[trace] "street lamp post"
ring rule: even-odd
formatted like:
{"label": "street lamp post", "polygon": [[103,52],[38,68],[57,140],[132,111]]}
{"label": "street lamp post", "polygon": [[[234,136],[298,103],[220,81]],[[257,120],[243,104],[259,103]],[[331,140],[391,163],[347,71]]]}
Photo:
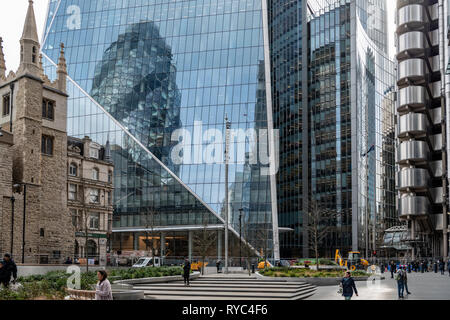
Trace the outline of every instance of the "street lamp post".
{"label": "street lamp post", "polygon": [[242,227],[242,218],[243,208],[240,208],[239,211],[240,212],[239,219],[239,234],[240,238],[239,247],[240,267],[242,267],[242,234],[241,225]]}
{"label": "street lamp post", "polygon": [[229,225],[228,227],[229,213],[229,200],[228,187],[229,189],[228,182],[229,160],[229,151],[230,135],[231,123],[228,119],[227,114],[225,117],[226,130],[225,153],[225,274],[228,274],[228,267],[229,263],[228,254],[228,233]]}
{"label": "street lamp post", "polygon": [[27,188],[27,184],[24,184],[24,193],[23,198],[24,196],[23,209],[23,220],[22,239],[22,264],[26,263],[25,262],[25,239],[26,221],[26,200]]}
{"label": "street lamp post", "polygon": [[26,229],[26,204],[27,188],[27,184],[25,183],[18,183],[20,184],[15,184],[14,187],[16,190],[22,186],[23,186],[24,189],[23,194],[23,215],[22,234],[22,264],[25,263],[25,249]]}
{"label": "street lamp post", "polygon": [[13,256],[13,252],[14,234],[14,209],[15,199],[14,194],[11,198],[12,211],[11,222],[11,248],[10,252],[11,256]]}
{"label": "street lamp post", "polygon": [[13,118],[13,106],[14,92],[15,84],[13,83],[11,83],[10,86],[11,93],[10,98],[10,131],[12,134],[13,130],[12,126]]}

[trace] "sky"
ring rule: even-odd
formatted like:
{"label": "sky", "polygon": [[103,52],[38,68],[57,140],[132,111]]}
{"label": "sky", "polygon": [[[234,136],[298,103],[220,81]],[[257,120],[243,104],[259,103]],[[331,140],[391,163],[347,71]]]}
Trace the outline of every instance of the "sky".
{"label": "sky", "polygon": [[[0,11],[0,37],[2,37],[4,41],[3,45],[7,69],[15,71],[17,70],[19,63],[19,43],[26,14],[28,5],[28,0],[0,0],[0,6],[2,7]],[[392,59],[395,53],[393,32],[395,31],[394,20],[396,1],[392,0],[386,0],[387,4],[389,32],[389,52]],[[46,14],[48,4],[48,0],[34,0],[34,7],[39,37],[42,38],[43,30]],[[8,5],[4,4],[8,1]]]}
{"label": "sky", "polygon": [[[28,0],[0,0],[0,35],[3,39],[3,48],[5,56],[6,66],[9,73],[9,70],[17,71],[20,60],[20,46],[19,41],[21,37],[24,23],[28,6]],[[34,0],[34,7],[38,32],[39,40],[41,40],[47,10],[48,0]]]}

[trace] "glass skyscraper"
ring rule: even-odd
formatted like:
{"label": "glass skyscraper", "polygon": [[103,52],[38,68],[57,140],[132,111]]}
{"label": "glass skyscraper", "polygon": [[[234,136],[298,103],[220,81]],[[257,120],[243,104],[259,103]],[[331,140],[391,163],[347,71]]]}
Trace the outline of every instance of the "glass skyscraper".
{"label": "glass skyscraper", "polygon": [[[261,0],[206,0],[184,1],[154,0],[51,0],[49,6],[47,21],[42,45],[46,69],[54,72],[60,42],[64,42],[68,64],[69,82],[68,130],[70,135],[81,137],[88,135],[95,141],[103,144],[110,140],[115,167],[115,203],[113,248],[120,251],[143,250],[146,244],[146,234],[151,228],[165,255],[186,256],[188,246],[196,256],[196,247],[192,248],[191,232],[202,230],[205,223],[220,238],[210,251],[215,256],[215,250],[221,250],[225,215],[225,161],[219,161],[224,158],[225,118],[231,123],[232,132],[247,133],[252,129],[260,136],[268,129],[263,17],[263,9]],[[273,206],[268,161],[252,161],[253,152],[246,141],[252,138],[248,133],[244,140],[232,136],[229,169],[229,221],[232,237],[231,254],[237,257],[237,245],[233,245],[239,236],[239,228],[256,253],[265,249],[271,257],[278,254],[273,245]],[[177,145],[190,140],[191,144],[180,152],[183,161],[173,161]],[[204,162],[208,149],[217,161],[209,164]],[[264,150],[258,140],[260,156]]]}
{"label": "glass skyscraper", "polygon": [[[232,237],[230,255],[238,256],[240,235],[260,255],[267,254],[276,259],[311,255],[306,214],[311,198],[337,212],[336,227],[324,244],[324,254],[329,255],[336,246],[343,250],[363,249],[366,243],[377,241],[382,228],[395,224],[395,207],[393,155],[393,65],[387,57],[385,0],[295,0],[190,0],[51,0],[42,44],[46,73],[54,73],[60,41],[65,43],[68,65],[69,115],[68,126],[69,134],[78,137],[88,135],[100,144],[110,140],[115,167],[115,203],[113,249],[121,251],[143,250],[148,244],[148,231],[156,241],[158,249],[171,256],[196,255],[195,233],[208,228],[217,238],[209,253],[220,257],[223,253],[223,232],[227,208]],[[232,128],[227,195],[225,185],[224,142],[226,135],[226,117]],[[218,160],[205,163],[205,156]],[[266,134],[276,128],[278,135]],[[174,155],[183,155],[179,162]],[[257,139],[257,149],[251,146]]]}
{"label": "glass skyscraper", "polygon": [[309,28],[311,42],[309,48],[309,67],[310,167],[311,178],[310,183],[311,197],[336,213],[335,230],[324,240],[323,251],[330,256],[335,249],[352,250],[367,250],[367,257],[380,246],[384,230],[396,225],[398,220],[395,212],[394,101],[395,97],[394,76],[394,63],[388,58],[387,45],[387,30],[385,1],[358,1],[343,0],[330,4],[317,5],[309,16]]}

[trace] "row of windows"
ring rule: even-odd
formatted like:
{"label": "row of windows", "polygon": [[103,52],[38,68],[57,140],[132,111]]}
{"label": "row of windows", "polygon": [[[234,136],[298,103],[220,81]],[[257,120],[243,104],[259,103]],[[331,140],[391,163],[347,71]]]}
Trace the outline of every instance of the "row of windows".
{"label": "row of windows", "polygon": [[[47,99],[43,99],[42,106],[42,118],[50,120],[54,120],[54,114],[55,102]],[[10,109],[11,105],[10,94],[8,94],[3,96],[2,101],[2,116],[6,116],[10,114]]]}
{"label": "row of windows", "polygon": [[[69,175],[73,177],[77,177],[78,175],[78,165],[75,163],[71,163],[69,166]],[[92,179],[98,181],[99,179],[99,169],[95,168],[92,171]],[[108,183],[112,183],[113,174],[112,171],[108,171]]]}
{"label": "row of windows", "polygon": [[[71,209],[72,224],[77,230],[81,230],[86,228],[86,224],[89,230],[99,230],[101,227],[100,223],[101,217],[101,213],[97,212],[91,212],[84,218],[87,218],[87,221],[83,221],[82,215],[81,212],[76,209]],[[108,231],[112,230],[112,221],[108,220]]]}
{"label": "row of windows", "polygon": [[[68,186],[68,199],[71,201],[77,201],[79,200],[78,193],[78,186],[79,185],[70,183]],[[90,188],[89,195],[89,203],[94,204],[99,204],[100,202],[100,190],[95,188]],[[106,192],[107,198],[107,203],[108,205],[112,205],[112,193],[109,191]]]}

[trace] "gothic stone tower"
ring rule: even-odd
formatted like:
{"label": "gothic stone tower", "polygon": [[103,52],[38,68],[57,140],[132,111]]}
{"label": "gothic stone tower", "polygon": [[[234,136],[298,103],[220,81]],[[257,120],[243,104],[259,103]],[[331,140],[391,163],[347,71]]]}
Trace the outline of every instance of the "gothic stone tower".
{"label": "gothic stone tower", "polygon": [[[73,255],[74,232],[67,206],[67,139],[66,124],[67,120],[66,65],[63,45],[61,45],[61,53],[57,70],[57,78],[55,82],[50,81],[43,71],[33,6],[33,1],[30,0],[22,37],[20,41],[21,49],[20,65],[18,71],[5,76],[6,69],[3,55],[0,51],[0,97],[2,97],[2,110],[0,114],[0,125],[13,134],[13,189],[15,200],[15,216],[13,246],[13,256],[19,263],[23,255],[27,263],[60,263],[68,256]],[[10,221],[9,226],[2,225],[2,233],[9,239],[12,232]],[[6,250],[11,246],[6,245]]]}

